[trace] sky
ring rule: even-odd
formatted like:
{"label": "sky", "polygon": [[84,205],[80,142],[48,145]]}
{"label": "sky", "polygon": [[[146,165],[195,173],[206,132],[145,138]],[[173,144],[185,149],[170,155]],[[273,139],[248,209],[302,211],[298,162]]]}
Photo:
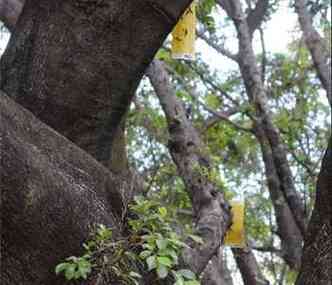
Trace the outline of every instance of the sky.
{"label": "sky", "polygon": [[[267,52],[274,53],[279,53],[286,52],[288,46],[293,39],[293,35],[298,23],[297,16],[288,6],[289,0],[282,0],[279,5],[278,11],[274,13],[271,19],[263,25],[265,42]],[[223,71],[228,68],[232,69],[236,69],[239,67],[230,60],[224,57],[221,57],[216,51],[201,40],[198,40],[196,44],[196,49],[201,55],[204,61],[205,62],[210,64],[213,69]],[[258,33],[254,34],[253,44],[254,50],[258,55],[262,51]],[[236,52],[238,48],[237,45],[237,40],[226,41],[225,46],[231,51]],[[231,34],[231,31],[224,31],[224,34]]]}

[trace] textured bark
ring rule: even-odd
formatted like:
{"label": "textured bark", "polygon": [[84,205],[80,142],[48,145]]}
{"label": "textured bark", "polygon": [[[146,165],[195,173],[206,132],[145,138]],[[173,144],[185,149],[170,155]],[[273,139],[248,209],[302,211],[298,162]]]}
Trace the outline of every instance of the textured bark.
{"label": "textured bark", "polygon": [[23,7],[25,1],[23,0],[0,0],[0,21],[2,21],[9,30],[13,30],[15,26],[20,13]]}
{"label": "textured bark", "polygon": [[[147,65],[185,8],[190,4],[190,0],[170,1],[70,0],[62,1],[40,0],[28,0],[16,25],[6,51],[1,59],[0,88],[7,91],[10,97],[29,110],[36,116],[91,154],[106,166],[116,172],[119,165],[125,165],[124,141],[121,129],[128,106]],[[6,121],[0,125],[6,139],[1,142],[1,187],[2,257],[1,284],[64,284],[54,277],[54,266],[66,256],[78,253],[82,243],[95,223],[114,225],[117,232],[121,231],[120,220],[125,204],[120,193],[129,195],[130,191],[120,191],[128,176],[114,180],[114,176],[81,150],[37,120],[29,113],[14,106],[1,92],[1,113]]]}
{"label": "textured bark", "polygon": [[206,268],[204,273],[202,277],[201,284],[203,285],[207,284],[212,285],[234,285],[229,269],[227,267],[226,261],[223,255],[223,249],[221,246],[217,253],[211,260]]}
{"label": "textured bark", "polygon": [[306,6],[308,1],[304,0],[295,0],[295,8],[298,15],[300,25],[303,32],[304,39],[307,46],[309,50],[320,81],[327,94],[328,99],[331,105],[332,103],[332,93],[331,78],[331,56],[330,51],[331,47],[328,47],[324,42],[324,41],[319,34],[315,29],[313,25],[311,16]]}
{"label": "textured bark", "polygon": [[[204,151],[204,147],[196,130],[186,116],[186,112],[182,103],[178,100],[170,83],[168,74],[160,61],[155,60],[148,69],[147,73],[158,97],[167,119],[169,130],[170,139],[168,145],[169,150],[180,175],[184,181],[187,191],[192,201],[195,222],[198,232],[204,240],[204,244],[198,248],[185,252],[185,261],[195,273],[199,274],[204,271],[208,263],[217,252],[224,238],[226,231],[230,224],[230,216],[229,207],[223,196],[222,189],[218,189],[208,178],[203,172],[210,167],[209,159]],[[205,284],[215,284],[213,280],[209,283]]]}
{"label": "textured bark", "polygon": [[238,248],[233,248],[232,251],[238,267],[240,269],[242,278],[245,285],[268,285],[270,284],[265,278],[260,270],[256,259],[250,247],[246,247],[242,249]]}
{"label": "textured bark", "polygon": [[332,285],[332,136],[330,139],[329,146],[325,154],[318,179],[315,205],[309,225],[303,250],[303,254],[302,267],[296,283],[298,285]]}
{"label": "textured bark", "polygon": [[[314,208],[305,238],[303,253],[302,266],[296,284],[299,285],[315,285],[332,284],[332,138],[331,136],[328,148],[323,159],[320,173],[318,177],[316,192],[316,199]],[[295,7],[298,14],[300,24],[306,44],[311,54],[318,76],[327,95],[331,107],[332,107],[331,82],[331,56],[329,51],[330,47],[325,46],[323,40],[313,26],[311,17],[306,7],[307,2],[304,0],[295,0]]]}
{"label": "textured bark", "polygon": [[266,16],[269,5],[270,0],[260,0],[258,1],[257,2],[255,8],[250,11],[247,17],[247,21],[249,29],[250,34],[252,35],[261,25],[263,21],[265,16]]}
{"label": "textured bark", "polygon": [[298,270],[301,264],[302,244],[302,236],[297,226],[287,203],[281,190],[281,185],[273,159],[273,154],[268,141],[264,134],[263,128],[256,123],[254,130],[261,148],[265,170],[265,174],[270,197],[274,208],[276,221],[278,229],[278,236],[280,237],[281,241],[282,256],[290,268]]}
{"label": "textured bark", "polygon": [[130,185],[114,176],[109,171],[90,156],[63,137],[41,122],[28,111],[19,106],[1,92],[0,97],[0,152],[1,162],[0,167],[1,179],[0,183],[1,193],[1,272],[0,283],[4,285],[22,284],[26,285],[47,284],[64,284],[64,280],[55,276],[54,271],[55,265],[64,260],[68,255],[81,255],[81,243],[87,239],[89,233],[98,222],[112,227],[117,235],[121,232],[121,220],[125,210],[125,199],[122,193],[129,193]]}
{"label": "textured bark", "polygon": [[[56,1],[44,0],[28,0],[26,3],[1,62],[0,88],[46,123],[81,147],[105,165],[112,168],[112,149],[117,132],[121,131],[119,127],[138,84],[147,66],[182,12],[191,0],[177,1],[125,1],[115,0],[111,1],[79,0]],[[117,146],[118,151],[125,152],[123,144],[122,150]]]}

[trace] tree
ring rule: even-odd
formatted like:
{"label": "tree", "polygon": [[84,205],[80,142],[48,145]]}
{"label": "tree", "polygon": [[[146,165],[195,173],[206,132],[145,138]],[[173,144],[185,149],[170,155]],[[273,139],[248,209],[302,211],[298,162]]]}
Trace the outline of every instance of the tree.
{"label": "tree", "polygon": [[[2,196],[2,261],[1,284],[62,284],[63,280],[54,278],[53,268],[61,258],[78,252],[79,244],[87,238],[88,230],[96,222],[114,225],[116,209],[125,208],[128,199],[120,199],[130,193],[127,187],[117,187],[116,182],[104,187],[107,180],[102,179],[100,187],[105,190],[104,196],[99,198],[97,193],[98,179],[91,184],[81,181],[98,175],[99,168],[101,178],[113,175],[85,153],[80,161],[81,152],[73,159],[74,150],[71,143],[53,131],[44,131],[52,140],[45,145],[43,132],[33,132],[39,129],[48,129],[39,119],[72,141],[110,169],[121,165],[121,169],[114,169],[113,173],[126,185],[123,175],[127,170],[122,137],[121,124],[132,97],[145,69],[181,14],[191,1],[87,1],[40,1],[28,0],[16,25],[8,47],[1,61],[0,86],[12,99],[2,95],[1,128],[5,143],[1,146],[2,156],[1,173],[4,173]],[[69,157],[69,172],[60,172],[58,181],[50,178],[56,178],[53,163],[57,164],[56,154],[63,152]],[[20,136],[15,133],[21,123],[32,123],[22,128],[28,131],[19,143],[20,149],[15,149],[13,139]],[[88,197],[77,206],[77,194],[83,199],[80,191],[73,197],[67,179]],[[25,158],[21,174],[9,166],[20,166],[19,158]],[[13,99],[38,117],[38,120],[11,101]],[[41,158],[30,149],[31,144],[41,151]],[[17,113],[21,120],[10,120],[9,114]],[[107,195],[113,201],[113,207],[105,200]],[[11,179],[16,177],[19,184],[13,183]],[[49,177],[49,181],[42,180],[40,176]],[[46,200],[50,200],[50,208],[46,206]],[[63,240],[64,232],[70,240]],[[121,234],[120,224],[116,233]],[[55,196],[52,200],[49,193]],[[78,174],[70,174],[71,170]],[[54,253],[50,257],[49,250]],[[53,149],[47,148],[54,145]]]}
{"label": "tree", "polygon": [[[306,235],[302,268],[298,280],[299,284],[312,282],[325,284],[329,279],[330,254],[325,249],[330,247],[329,207],[323,202],[328,200],[330,150],[326,152],[318,182],[316,207],[307,231],[307,221],[313,199],[313,188],[320,149],[309,144],[322,143],[328,132],[312,123],[318,115],[321,102],[316,98],[321,88],[315,76],[308,56],[310,52],[320,80],[330,100],[329,58],[324,41],[314,29],[305,9],[311,5],[312,16],[327,10],[321,5],[297,1],[296,7],[308,52],[300,40],[292,43],[295,57],[282,54],[270,55],[265,47],[262,23],[266,22],[277,6],[277,2],[262,1],[216,1],[226,12],[223,22],[234,25],[239,45],[238,53],[230,52],[224,47],[222,38],[215,28],[212,13],[215,1],[201,1],[198,15],[201,22],[199,37],[218,52],[238,65],[240,71],[232,72],[222,80],[199,60],[194,63],[177,63],[169,59],[167,47],[158,54],[168,65],[156,61],[149,69],[148,74],[167,118],[163,121],[155,106],[140,102],[141,98],[135,98],[135,111],[126,112],[145,67],[180,13],[174,17],[158,3],[126,3],[123,10],[113,2],[81,1],[49,4],[45,1],[29,1],[16,27],[15,13],[19,13],[22,4],[18,1],[0,1],[0,15],[9,29],[16,30],[2,62],[0,77],[1,89],[34,114],[38,119],[3,94],[1,100],[2,131],[5,135],[2,146],[2,159],[4,195],[1,211],[6,214],[2,244],[5,249],[5,270],[0,280],[7,283],[36,281],[34,267],[54,268],[55,264],[68,255],[81,253],[79,243],[85,241],[94,224],[102,223],[117,229],[116,234],[120,236],[128,213],[127,206],[140,184],[127,160],[124,131],[127,115],[129,120],[129,142],[150,142],[150,137],[133,138],[130,129],[136,116],[149,135],[168,150],[178,170],[177,175],[170,159],[162,150],[152,150],[153,164],[146,158],[148,183],[149,195],[156,190],[169,199],[188,190],[192,203],[185,197],[184,223],[194,216],[199,234],[204,237],[205,243],[185,251],[185,259],[190,269],[203,275],[203,284],[228,284],[227,271],[220,272],[217,267],[223,263],[220,246],[229,221],[227,202],[224,197],[235,193],[213,172],[223,167],[233,186],[239,178],[243,181],[250,175],[261,175],[257,182],[263,186],[248,196],[263,208],[249,214],[249,243],[254,251],[268,252],[263,256],[271,256],[270,264],[262,266],[262,254],[257,262],[250,247],[233,251],[245,284],[267,283],[260,272],[260,268],[277,282],[292,284],[300,267],[302,240]],[[65,215],[64,224],[56,223],[58,233],[64,232],[73,237],[68,240],[54,233],[53,228],[47,227],[45,233],[39,227],[54,219],[55,212],[60,209]],[[19,262],[23,268],[31,268],[29,274],[13,273],[12,266],[22,256],[16,257],[17,248],[27,256],[32,256],[30,263]],[[35,253],[35,240],[40,238],[44,233],[45,243],[55,254],[51,257]],[[54,275],[38,270],[40,282],[59,282]],[[253,34],[260,35],[262,54],[258,56],[254,49]],[[81,150],[37,120],[42,120],[79,146]],[[152,39],[153,48],[144,54],[147,39]],[[137,26],[140,34],[132,33],[126,22]],[[7,190],[22,184],[18,195]],[[146,15],[156,13],[152,20],[137,12],[143,10]],[[164,172],[171,168],[172,178],[165,178]],[[22,223],[18,232],[10,225]],[[295,106],[281,107],[295,99]],[[87,152],[104,165],[98,164],[83,151]],[[141,94],[153,93],[144,87]],[[270,199],[265,196],[264,188],[269,191]],[[36,212],[46,213],[41,217],[37,217]],[[252,217],[263,214],[262,220]],[[46,145],[42,138],[49,135]],[[169,129],[169,143],[165,130]],[[179,186],[180,177],[185,185]],[[59,198],[51,195],[60,192]],[[25,243],[19,243],[24,236]],[[15,208],[19,204],[26,207]]]}

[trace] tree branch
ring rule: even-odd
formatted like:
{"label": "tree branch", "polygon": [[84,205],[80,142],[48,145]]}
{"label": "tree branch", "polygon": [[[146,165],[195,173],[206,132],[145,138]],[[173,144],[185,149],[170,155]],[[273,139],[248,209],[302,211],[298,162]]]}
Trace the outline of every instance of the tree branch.
{"label": "tree branch", "polygon": [[23,7],[25,2],[25,0],[0,0],[0,21],[2,21],[7,28],[11,31],[13,30],[15,26]]}
{"label": "tree branch", "polygon": [[247,17],[247,21],[249,29],[250,34],[252,35],[255,31],[257,29],[261,26],[263,20],[267,12],[269,5],[269,0],[258,0],[256,5],[254,9],[250,11]]}
{"label": "tree branch", "polygon": [[202,32],[198,31],[197,34],[198,37],[205,41],[205,42],[219,53],[224,56],[232,60],[237,62],[238,60],[238,55],[233,53],[222,46],[215,43],[212,39],[208,37]]}
{"label": "tree branch", "polygon": [[170,137],[168,147],[180,175],[184,181],[188,193],[191,198],[194,211],[195,221],[198,232],[204,240],[204,244],[185,253],[185,261],[195,273],[200,274],[204,271],[208,263],[218,250],[223,240],[226,231],[230,223],[230,217],[229,206],[225,200],[221,189],[218,189],[208,178],[204,173],[203,169],[207,170],[211,167],[207,153],[204,152],[204,146],[196,130],[186,116],[186,112],[183,105],[177,98],[165,68],[162,62],[154,60],[148,69],[147,74],[155,90],[167,118]]}
{"label": "tree branch", "polygon": [[298,15],[299,21],[303,34],[306,44],[311,54],[317,73],[322,85],[326,92],[330,105],[332,105],[331,67],[331,54],[327,51],[331,48],[324,44],[323,40],[319,34],[314,27],[312,21],[311,16],[306,6],[307,0],[295,0],[295,9]]}

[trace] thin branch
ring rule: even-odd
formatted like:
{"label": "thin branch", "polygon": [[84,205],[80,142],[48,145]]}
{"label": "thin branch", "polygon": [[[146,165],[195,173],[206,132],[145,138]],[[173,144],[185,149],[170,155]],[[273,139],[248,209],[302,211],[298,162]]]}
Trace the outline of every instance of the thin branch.
{"label": "thin branch", "polygon": [[205,42],[219,53],[224,56],[236,62],[238,61],[238,55],[231,52],[221,45],[219,45],[210,38],[206,36],[203,32],[197,31],[197,33],[198,37],[205,41]]}

